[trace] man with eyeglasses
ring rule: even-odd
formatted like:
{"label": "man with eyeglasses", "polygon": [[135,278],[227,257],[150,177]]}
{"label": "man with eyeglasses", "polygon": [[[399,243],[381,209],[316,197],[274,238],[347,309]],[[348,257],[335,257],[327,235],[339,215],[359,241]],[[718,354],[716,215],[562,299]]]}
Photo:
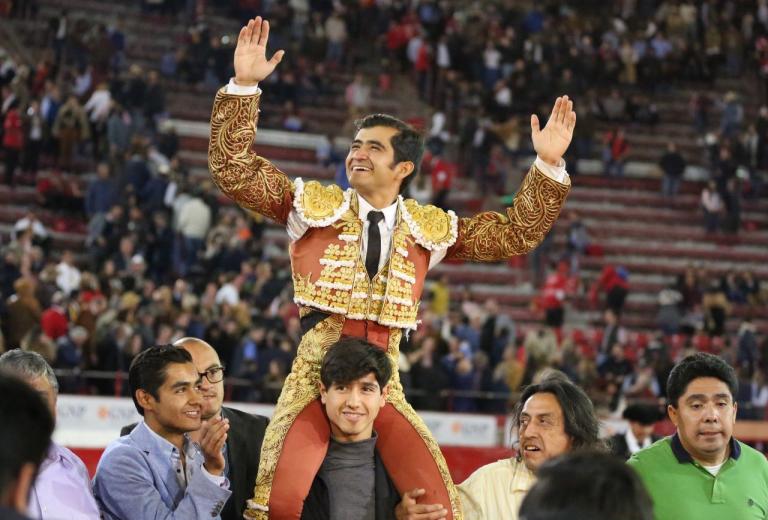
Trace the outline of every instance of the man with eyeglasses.
{"label": "man with eyeglasses", "polygon": [[[243,517],[246,501],[250,498],[258,470],[261,447],[268,419],[264,417],[250,414],[231,408],[222,406],[224,395],[224,368],[215,349],[205,341],[191,337],[184,337],[172,344],[189,352],[200,376],[199,387],[202,399],[202,416],[203,424],[213,425],[223,420],[229,420],[229,430],[224,448],[225,474],[229,480],[232,497],[226,503],[221,513],[221,520],[238,520]],[[204,427],[189,434],[191,440],[199,443]],[[135,425],[123,427],[121,435],[129,434]]]}

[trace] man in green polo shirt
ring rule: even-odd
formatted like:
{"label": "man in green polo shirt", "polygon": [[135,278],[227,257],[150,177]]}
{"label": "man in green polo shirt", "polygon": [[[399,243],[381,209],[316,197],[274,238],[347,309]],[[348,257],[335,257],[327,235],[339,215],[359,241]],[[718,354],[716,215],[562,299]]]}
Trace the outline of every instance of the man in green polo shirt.
{"label": "man in green polo shirt", "polygon": [[733,368],[715,355],[699,353],[687,357],[674,367],[667,382],[668,415],[677,428],[676,433],[634,454],[628,462],[638,473],[645,484],[653,501],[655,520],[739,520],[768,519],[768,462],[763,454],[732,438],[737,406],[734,400],[737,390],[737,380]]}

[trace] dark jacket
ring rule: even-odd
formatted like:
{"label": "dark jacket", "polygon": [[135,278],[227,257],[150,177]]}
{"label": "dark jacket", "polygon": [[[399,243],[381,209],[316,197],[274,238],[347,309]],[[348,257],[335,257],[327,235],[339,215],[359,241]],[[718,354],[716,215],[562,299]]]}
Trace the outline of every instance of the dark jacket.
{"label": "dark jacket", "polygon": [[[621,433],[613,435],[610,439],[610,448],[612,453],[618,457],[622,458],[624,460],[628,460],[632,454],[630,452],[626,441],[625,434]],[[651,437],[651,443],[655,442],[662,437],[652,434]]]}
{"label": "dark jacket", "polygon": [[[395,508],[400,501],[400,497],[381,460],[377,450],[375,453],[375,520],[395,520]],[[330,505],[327,487],[325,483],[320,477],[316,476],[305,501],[300,520],[330,520]]]}
{"label": "dark jacket", "polygon": [[11,509],[4,506],[0,506],[0,520],[27,520],[30,518],[23,515]]}
{"label": "dark jacket", "polygon": [[[259,464],[261,447],[268,421],[266,417],[249,414],[232,408],[222,407],[222,416],[229,420],[230,426],[227,441],[227,464],[229,471],[230,488],[232,495],[225,505],[221,513],[221,520],[242,520],[247,499],[252,498]],[[136,423],[121,428],[121,436],[126,435],[132,431]]]}

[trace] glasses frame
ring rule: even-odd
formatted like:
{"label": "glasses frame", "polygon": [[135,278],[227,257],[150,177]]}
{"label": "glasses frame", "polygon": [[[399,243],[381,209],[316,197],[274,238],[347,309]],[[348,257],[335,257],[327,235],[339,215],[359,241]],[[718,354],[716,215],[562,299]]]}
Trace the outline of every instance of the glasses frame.
{"label": "glasses frame", "polygon": [[[210,368],[205,371],[201,373],[198,373],[202,380],[203,377],[209,381],[209,383],[214,384],[224,381],[225,365],[219,365]],[[213,371],[221,371],[221,378],[217,380],[213,381],[209,373]]]}

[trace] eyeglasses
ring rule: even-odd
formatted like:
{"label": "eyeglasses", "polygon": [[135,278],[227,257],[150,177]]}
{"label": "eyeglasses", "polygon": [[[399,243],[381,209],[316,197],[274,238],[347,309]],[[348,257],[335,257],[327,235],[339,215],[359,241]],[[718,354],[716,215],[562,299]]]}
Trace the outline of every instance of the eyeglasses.
{"label": "eyeglasses", "polygon": [[204,377],[211,383],[214,384],[220,382],[224,379],[224,374],[225,366],[214,366],[199,374],[201,378]]}

